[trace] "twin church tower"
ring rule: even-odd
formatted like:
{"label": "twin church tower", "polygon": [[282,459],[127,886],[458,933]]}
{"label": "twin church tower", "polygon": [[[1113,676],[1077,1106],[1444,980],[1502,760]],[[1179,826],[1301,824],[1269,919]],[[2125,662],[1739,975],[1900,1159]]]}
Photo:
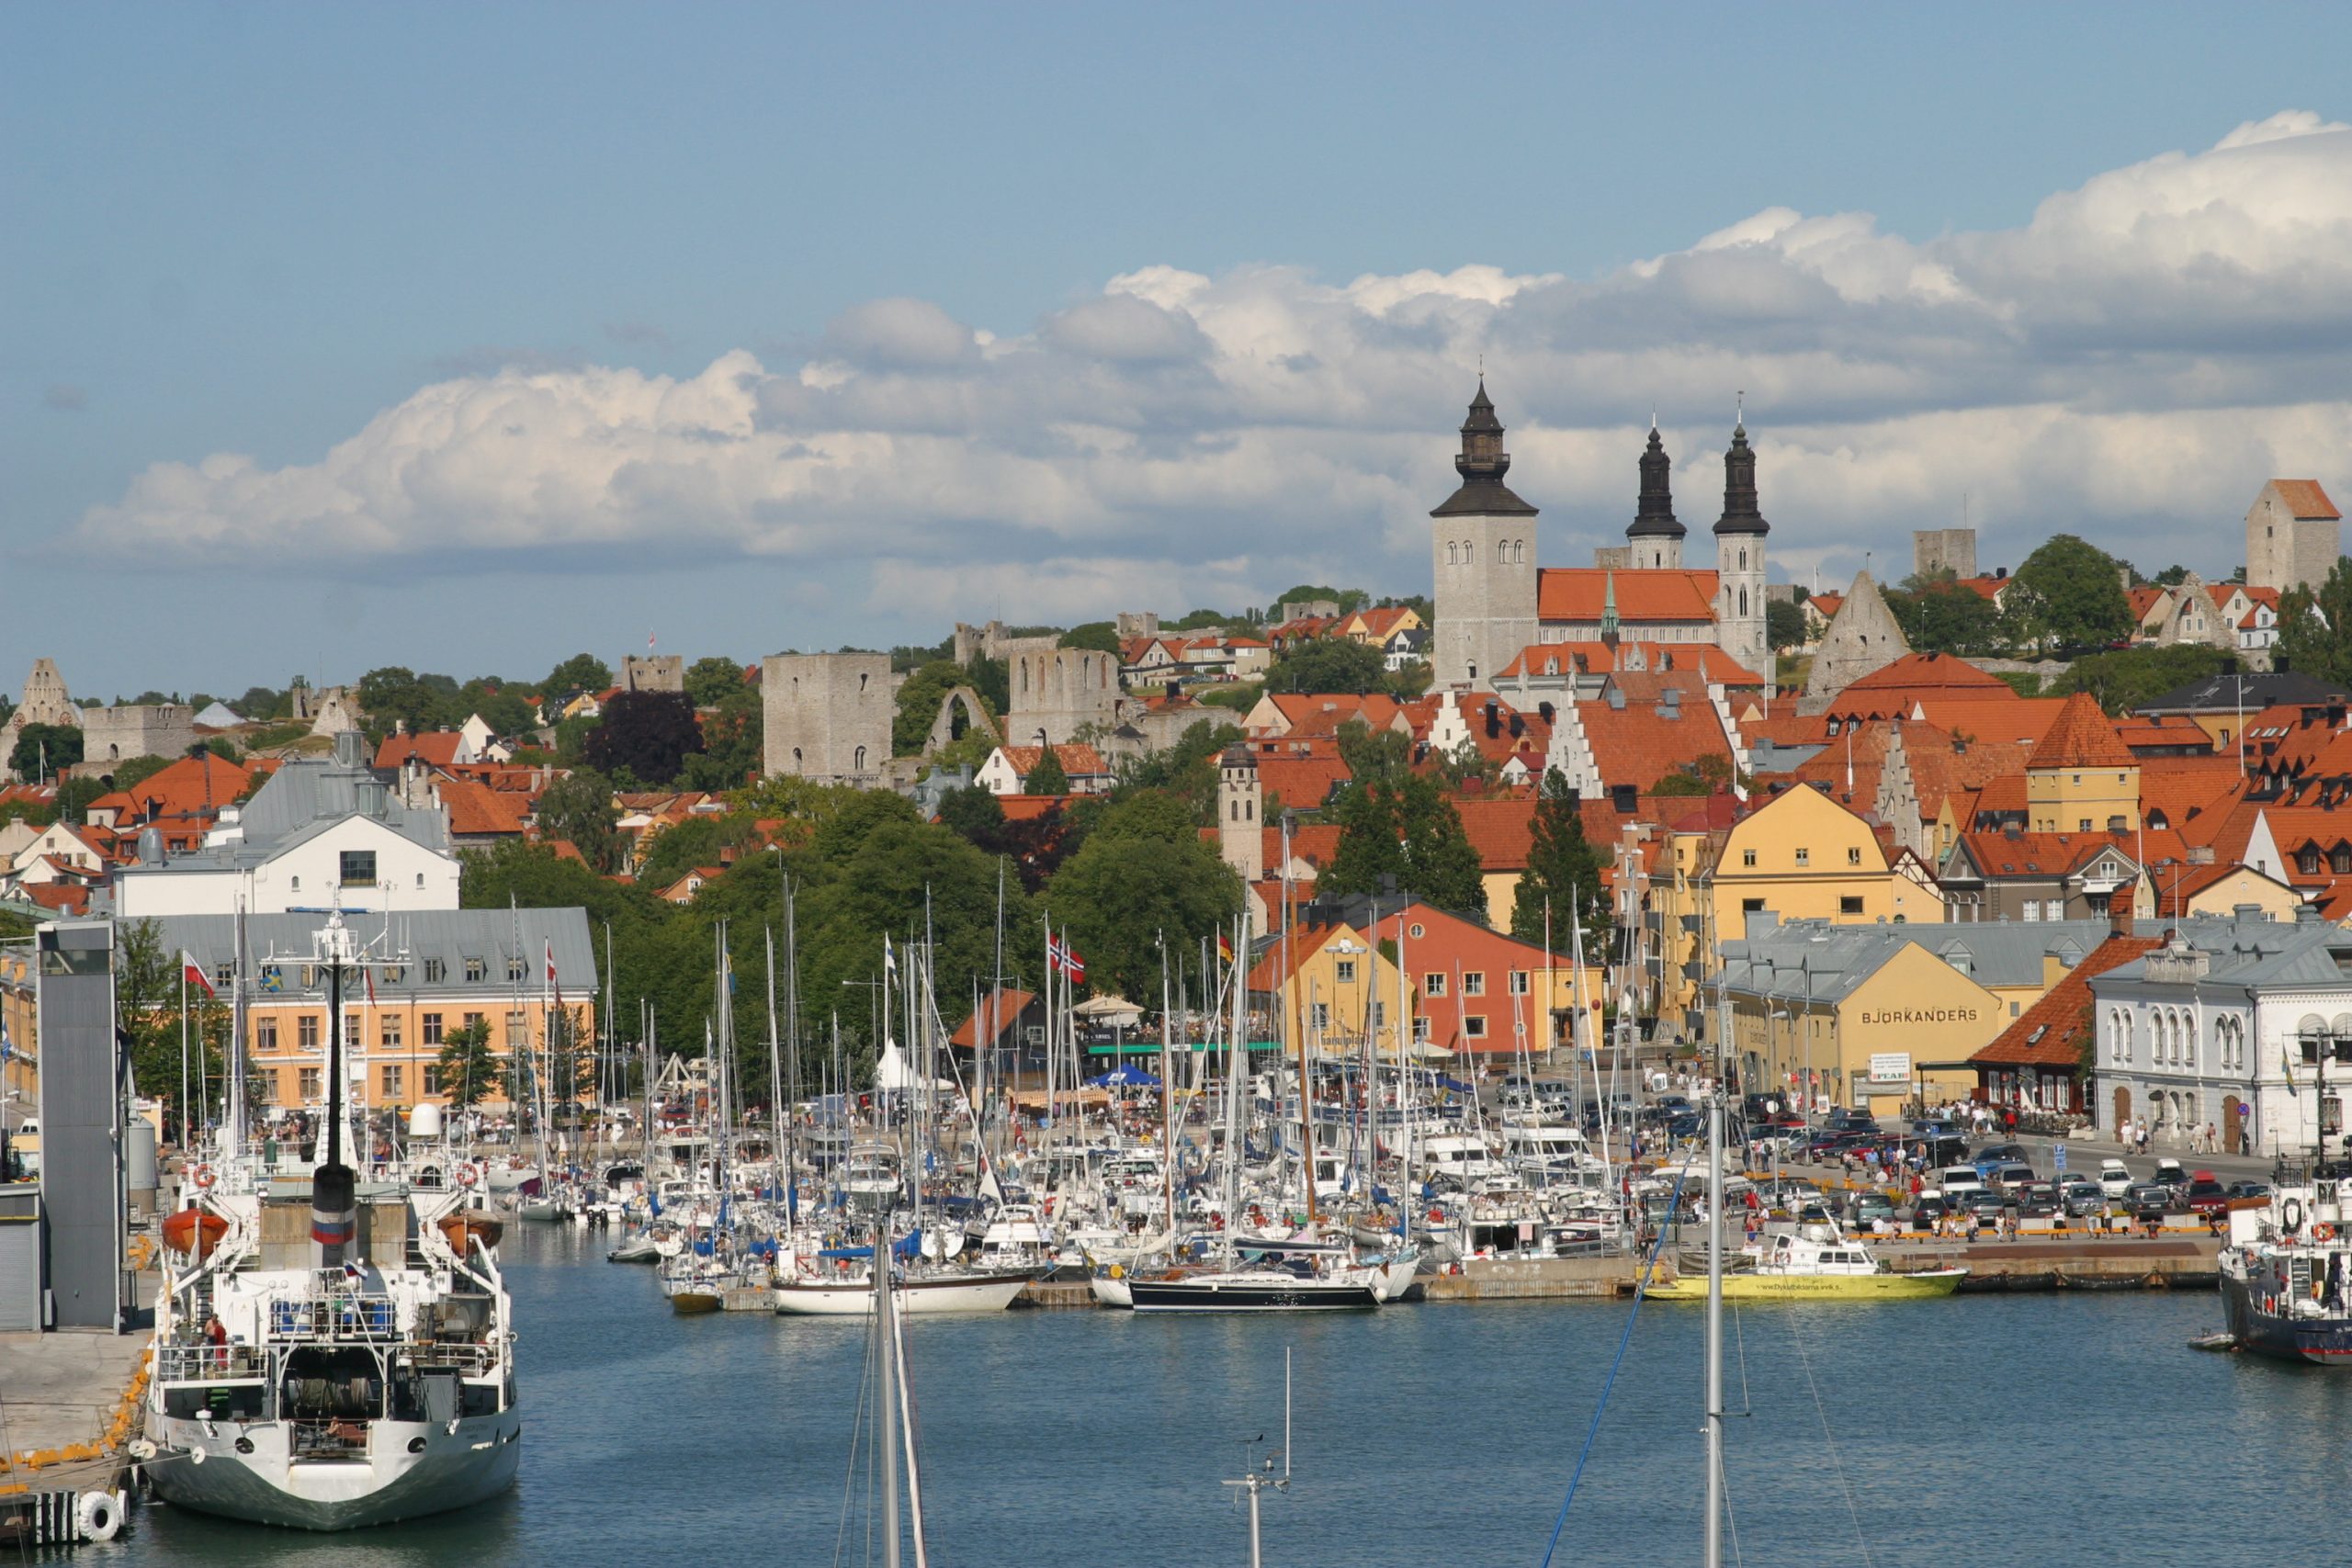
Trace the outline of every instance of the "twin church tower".
{"label": "twin church tower", "polygon": [[1753,454],[1742,422],[1736,423],[1725,457],[1724,510],[1713,527],[1717,548],[1713,570],[1686,570],[1682,561],[1686,527],[1673,515],[1668,457],[1654,423],[1642,457],[1636,515],[1626,532],[1625,568],[1543,569],[1538,566],[1536,511],[1503,483],[1510,464],[1500,424],[1481,379],[1461,431],[1460,488],[1432,513],[1434,634],[1431,653],[1435,688],[1475,688],[1488,683],[1527,647],[1621,631],[1628,638],[1714,644],[1749,671],[1770,674],[1765,626],[1767,523],[1759,510]]}

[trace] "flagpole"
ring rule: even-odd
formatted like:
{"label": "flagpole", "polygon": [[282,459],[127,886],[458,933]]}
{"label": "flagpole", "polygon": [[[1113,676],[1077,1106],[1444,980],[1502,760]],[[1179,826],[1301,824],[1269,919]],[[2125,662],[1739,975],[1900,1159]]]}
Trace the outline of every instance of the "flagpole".
{"label": "flagpole", "polygon": [[184,1153],[190,1151],[189,1130],[188,1016],[187,1012],[187,954],[183,953],[179,965],[180,1059],[180,1086],[179,1116],[181,1126],[181,1143]]}

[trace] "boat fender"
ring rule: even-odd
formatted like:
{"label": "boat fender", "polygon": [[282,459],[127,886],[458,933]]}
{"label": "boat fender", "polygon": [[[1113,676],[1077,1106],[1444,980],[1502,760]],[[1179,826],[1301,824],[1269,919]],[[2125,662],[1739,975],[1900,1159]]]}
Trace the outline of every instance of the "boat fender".
{"label": "boat fender", "polygon": [[85,1540],[95,1542],[110,1541],[119,1532],[122,1525],[123,1501],[119,1494],[105,1492],[82,1493],[77,1501],[75,1517],[78,1532]]}
{"label": "boat fender", "polygon": [[2312,1235],[2314,1240],[2321,1242],[2332,1241],[2336,1236],[2336,1227],[2327,1223],[2318,1223],[2312,1228]]}
{"label": "boat fender", "polygon": [[458,1167],[458,1179],[460,1187],[469,1189],[475,1186],[479,1179],[479,1173],[473,1165],[469,1164]]}
{"label": "boat fender", "polygon": [[2300,1200],[2290,1198],[2281,1208],[2281,1220],[2284,1230],[2290,1234],[2300,1231],[2302,1225],[2303,1211]]}
{"label": "boat fender", "polygon": [[216,1178],[212,1168],[209,1164],[198,1164],[190,1174],[190,1180],[198,1190],[209,1190],[215,1183]]}

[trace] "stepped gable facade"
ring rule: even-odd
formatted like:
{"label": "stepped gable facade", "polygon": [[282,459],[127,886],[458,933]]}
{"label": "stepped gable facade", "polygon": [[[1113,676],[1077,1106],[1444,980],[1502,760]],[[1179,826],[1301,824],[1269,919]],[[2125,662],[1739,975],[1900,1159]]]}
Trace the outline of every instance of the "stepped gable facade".
{"label": "stepped gable facade", "polygon": [[1913,651],[1868,570],[1858,573],[1815,654],[1798,705],[1800,715],[1826,712],[1838,694],[1858,681]]}

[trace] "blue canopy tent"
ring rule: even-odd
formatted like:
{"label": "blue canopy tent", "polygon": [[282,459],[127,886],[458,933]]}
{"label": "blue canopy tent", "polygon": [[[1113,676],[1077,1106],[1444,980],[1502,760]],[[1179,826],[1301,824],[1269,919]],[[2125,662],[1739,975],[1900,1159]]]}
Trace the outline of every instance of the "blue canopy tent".
{"label": "blue canopy tent", "polygon": [[1131,1065],[1124,1064],[1112,1070],[1086,1080],[1089,1087],[1160,1087],[1160,1078]]}

